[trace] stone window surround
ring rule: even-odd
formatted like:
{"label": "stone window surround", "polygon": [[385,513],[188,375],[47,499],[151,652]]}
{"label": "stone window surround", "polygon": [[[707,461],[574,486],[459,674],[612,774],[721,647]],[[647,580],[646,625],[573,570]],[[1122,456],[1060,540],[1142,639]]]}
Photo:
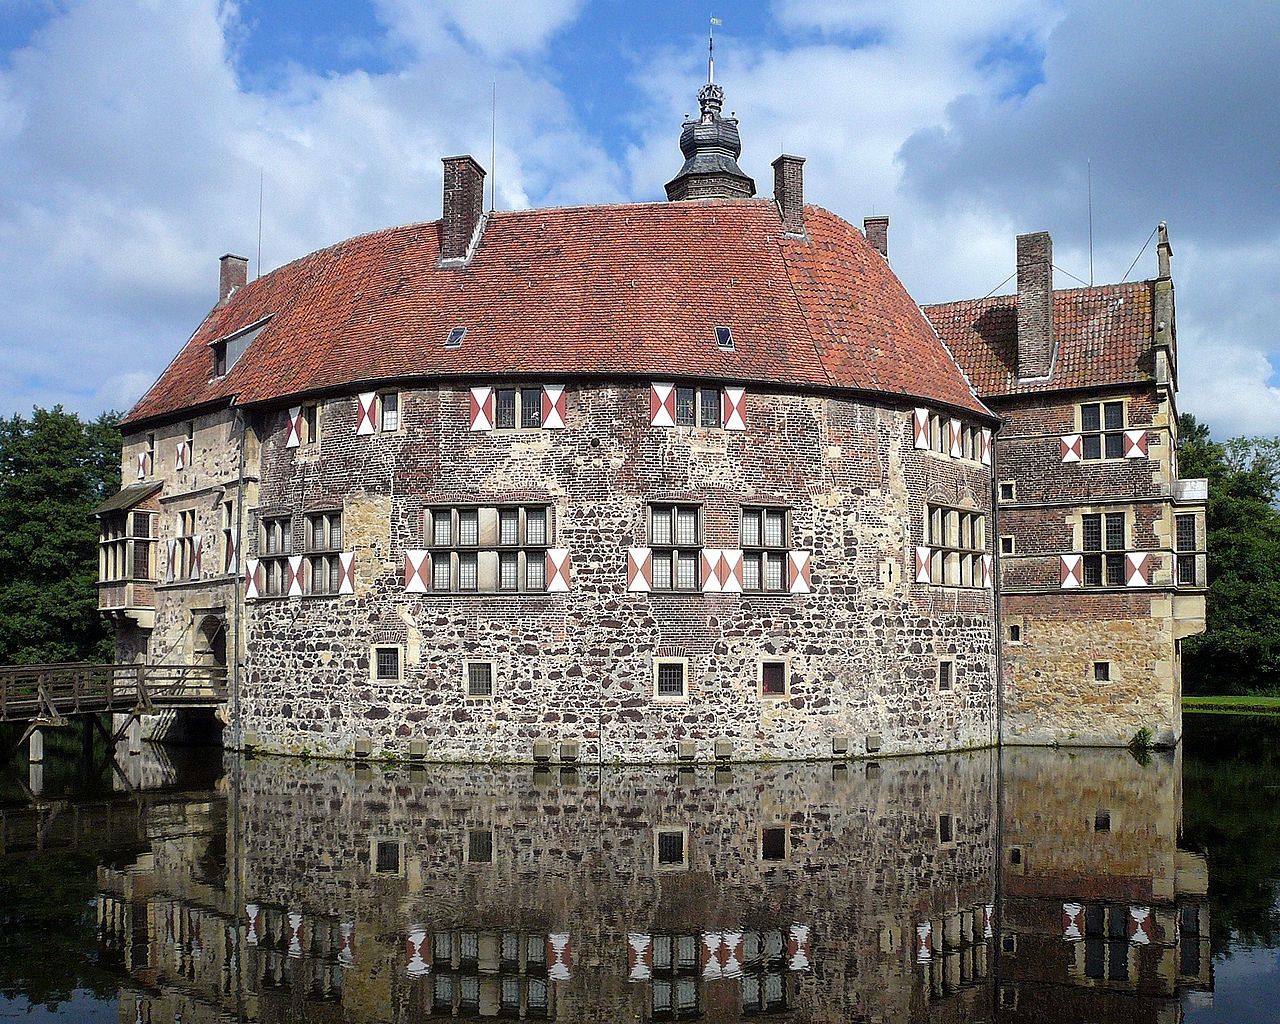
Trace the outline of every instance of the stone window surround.
{"label": "stone window surround", "polygon": [[[430,552],[432,568],[430,593],[447,594],[453,597],[487,597],[541,594],[547,593],[546,551],[555,545],[556,507],[549,501],[525,501],[521,502],[465,502],[449,504],[431,503],[422,512],[420,537],[423,548]],[[501,559],[504,554],[517,556],[517,589],[503,589]],[[476,512],[478,536],[476,544],[461,544],[461,514],[465,512]],[[476,556],[476,588],[461,589],[461,556]],[[511,510],[517,511],[517,543],[504,543],[501,536],[502,513]],[[529,512],[544,512],[543,540],[530,543],[528,531]],[[435,544],[435,517],[441,513],[449,514],[449,543]],[[437,574],[444,563],[449,565],[450,585],[448,590],[436,586]],[[529,585],[530,575],[540,567],[542,576],[541,587]],[[493,589],[481,587],[481,581],[489,578],[483,567],[493,568]]]}
{"label": "stone window surround", "polygon": [[[1000,555],[1012,555],[1016,553],[1016,539],[1014,535],[1007,534],[999,536]],[[1006,541],[1008,542],[1006,550]]]}
{"label": "stone window surround", "polygon": [[[369,660],[370,664],[369,673],[370,682],[375,685],[389,685],[403,682],[405,674],[405,644],[378,642],[370,644],[370,651]],[[378,677],[377,653],[380,649],[384,650],[393,649],[397,652],[397,665],[398,673],[395,679]]]}
{"label": "stone window surround", "polygon": [[[498,678],[496,661],[491,659],[477,658],[467,658],[462,660],[461,681],[464,699],[469,702],[486,702],[495,700],[498,692],[497,682]],[[471,694],[470,689],[470,680],[471,666],[487,665],[489,669],[490,694]]]}
{"label": "stone window surround", "polygon": [[[1082,436],[1097,435],[1101,437],[1101,457],[1096,459],[1081,457],[1081,461],[1092,464],[1105,462],[1120,463],[1126,461],[1123,452],[1123,432],[1130,428],[1130,398],[1126,396],[1110,398],[1098,398],[1088,401],[1078,402],[1073,406],[1074,432]],[[1087,405],[1099,405],[1100,430],[1086,432],[1083,428],[1083,417],[1082,408]],[[1105,405],[1117,403],[1122,404],[1121,427],[1109,431],[1105,424]],[[1118,433],[1122,436],[1120,456],[1112,457],[1106,456],[1105,441],[1105,433]]]}
{"label": "stone window surround", "polygon": [[949,849],[957,846],[957,820],[954,814],[947,813],[937,815],[937,839],[939,847]]}
{"label": "stone window surround", "polygon": [[[997,488],[997,500],[1000,502],[1012,502],[1017,500],[1017,489],[1016,480],[1007,479],[998,481]],[[1008,497],[1005,496],[1005,489],[1008,488]]]}
{"label": "stone window surround", "polygon": [[[1134,547],[1135,534],[1137,526],[1135,505],[1119,503],[1094,505],[1073,509],[1066,515],[1066,522],[1071,532],[1072,552],[1084,555],[1102,555],[1104,559],[1103,568],[1103,583],[1099,586],[1089,586],[1080,588],[1092,591],[1111,589],[1122,589],[1126,586],[1123,581],[1118,584],[1106,583],[1106,572],[1105,557],[1109,554],[1118,554],[1123,558],[1127,553],[1142,549]],[[1102,515],[1103,543],[1106,539],[1106,514],[1125,513],[1125,544],[1119,549],[1104,548],[1100,551],[1085,551],[1083,518],[1087,515]]]}
{"label": "stone window surround", "polygon": [[[757,695],[762,701],[786,701],[792,696],[792,673],[790,660],[787,656],[773,655],[763,655],[757,658],[757,669],[756,673]],[[780,664],[783,668],[783,693],[764,693],[764,670],[766,664]]]}
{"label": "stone window surround", "polygon": [[[680,656],[655,656],[652,660],[652,694],[651,698],[655,703],[670,704],[679,704],[688,703],[690,699],[691,684],[689,658]],[[659,695],[658,689],[659,671],[661,665],[679,664],[683,670],[683,692],[680,696],[672,695]]]}
{"label": "stone window surround", "polygon": [[[653,864],[655,869],[659,871],[683,871],[689,869],[690,856],[689,841],[689,830],[687,826],[664,825],[655,825],[653,831]],[[680,834],[682,858],[678,863],[662,863],[659,859],[660,837],[671,834]]]}
{"label": "stone window surround", "polygon": [[[405,840],[376,835],[370,838],[370,874],[388,877],[403,877],[405,873]],[[397,848],[397,871],[379,871],[378,866],[378,856],[379,846],[385,843],[394,844]]]}
{"label": "stone window surround", "polygon": [[[792,849],[791,828],[789,823],[781,821],[767,824],[761,823],[757,828],[757,862],[772,868],[792,864]],[[782,858],[766,858],[764,848],[765,832],[768,830],[779,830],[783,831],[784,852]]]}
{"label": "stone window surround", "polygon": [[[976,507],[942,503],[930,500],[925,503],[925,515],[922,532],[924,544],[930,551],[930,586],[969,590],[983,590],[983,557],[988,550],[987,513]],[[971,536],[980,526],[982,535],[980,544],[965,547],[960,543],[963,518],[967,516],[972,517]],[[942,539],[934,536],[935,513],[941,513]],[[956,514],[955,537],[951,537],[950,522],[952,514]],[[955,579],[948,580],[947,567],[954,565]],[[964,564],[968,564],[969,582],[964,582]]]}
{"label": "stone window surround", "polygon": [[[1026,640],[1026,625],[1024,616],[1009,616],[1004,620],[1005,634],[1005,643],[1011,646],[1021,646],[1025,644]],[[1019,639],[1015,640],[1010,638],[1009,630],[1015,626],[1019,631]]]}
{"label": "stone window surround", "polygon": [[[492,868],[498,861],[497,853],[496,830],[491,827],[474,827],[469,825],[462,831],[462,863],[479,868]],[[473,835],[487,835],[489,842],[489,854],[487,859],[473,859],[472,848],[472,841]]]}
{"label": "stone window surround", "polygon": [[1109,660],[1098,660],[1090,662],[1088,681],[1098,684],[1111,684],[1117,682],[1118,678],[1115,673],[1116,662]]}
{"label": "stone window surround", "polygon": [[[937,692],[941,694],[948,694],[956,692],[957,686],[956,660],[954,656],[945,656],[937,659],[934,676],[934,682]],[[942,685],[944,664],[950,666],[948,673],[948,683],[945,687]]]}

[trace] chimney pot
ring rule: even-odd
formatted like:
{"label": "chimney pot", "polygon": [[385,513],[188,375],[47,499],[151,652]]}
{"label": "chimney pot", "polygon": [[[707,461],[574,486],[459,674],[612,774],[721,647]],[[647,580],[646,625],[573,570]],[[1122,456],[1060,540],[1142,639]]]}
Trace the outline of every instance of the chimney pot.
{"label": "chimney pot", "polygon": [[443,158],[443,210],[440,257],[441,262],[466,259],[483,213],[483,203],[485,171],[471,155]]}
{"label": "chimney pot", "polygon": [[1054,358],[1052,241],[1048,231],[1017,236],[1017,373],[1020,378],[1046,377],[1050,374]]}
{"label": "chimney pot", "polygon": [[225,254],[220,259],[219,286],[218,304],[225,303],[236,290],[245,286],[247,282],[247,276],[248,258],[232,254]]}
{"label": "chimney pot", "polygon": [[874,216],[864,218],[864,235],[874,248],[887,260],[888,256],[888,229],[890,220],[888,216]]}
{"label": "chimney pot", "polygon": [[789,234],[804,235],[803,165],[806,158],[792,155],[782,154],[773,161],[774,177],[774,196],[780,211],[785,232]]}

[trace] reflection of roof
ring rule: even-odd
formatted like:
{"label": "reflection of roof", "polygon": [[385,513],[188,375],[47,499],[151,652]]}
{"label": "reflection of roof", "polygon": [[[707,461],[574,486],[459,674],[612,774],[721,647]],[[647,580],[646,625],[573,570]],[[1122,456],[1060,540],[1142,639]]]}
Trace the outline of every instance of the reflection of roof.
{"label": "reflection of roof", "polygon": [[[351,239],[295,261],[244,286],[213,311],[125,420],[127,425],[218,402],[259,403],[378,380],[504,375],[574,376],[595,375],[714,379],[887,392],[983,413],[961,373],[881,255],[848,223],[817,206],[804,209],[810,242],[786,237],[774,201],[748,199],[534,210],[490,215],[472,261],[465,268],[439,269],[439,222],[402,226]],[[270,316],[271,320],[225,377],[213,379],[208,343]],[[731,326],[736,350],[718,348],[714,327]],[[444,339],[455,326],[467,326],[465,341],[447,350]]]}
{"label": "reflection of roof", "polygon": [[924,311],[967,375],[980,396],[987,397],[1149,381],[1153,378],[1153,294],[1152,281],[1054,291],[1053,311],[1057,353],[1052,374],[1047,380],[1019,381],[1016,371],[1017,343],[1017,298],[1011,295],[925,306]]}
{"label": "reflection of roof", "polygon": [[158,481],[129,484],[94,509],[92,515],[101,515],[111,512],[129,510],[162,488],[162,482]]}

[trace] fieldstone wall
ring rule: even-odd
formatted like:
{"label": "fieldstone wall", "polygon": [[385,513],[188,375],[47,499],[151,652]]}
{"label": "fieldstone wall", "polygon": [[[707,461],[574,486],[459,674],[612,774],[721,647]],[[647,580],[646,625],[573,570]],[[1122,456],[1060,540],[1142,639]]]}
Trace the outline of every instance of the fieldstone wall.
{"label": "fieldstone wall", "polygon": [[[264,418],[258,515],[292,515],[296,552],[300,552],[306,511],[342,508],[346,548],[355,552],[354,595],[264,599],[249,603],[243,708],[247,744],[274,751],[351,757],[358,737],[370,740],[373,756],[406,756],[412,738],[427,740],[431,760],[529,760],[536,740],[578,741],[583,761],[673,760],[680,740],[693,740],[699,760],[713,757],[716,738],[731,740],[734,759],[831,757],[835,736],[848,736],[851,754],[866,753],[869,735],[888,753],[984,746],[994,741],[992,592],[914,584],[914,547],[923,543],[925,503],[932,499],[989,508],[988,468],[914,449],[910,410],[875,407],[840,398],[747,392],[745,432],[650,426],[648,382],[633,385],[567,387],[566,429],[472,432],[468,422],[469,389],[449,386],[401,392],[401,429],[358,437],[354,395],[323,402],[320,444],[287,448],[284,410]],[[423,512],[434,504],[548,501],[553,509],[552,545],[570,551],[573,580],[568,594],[479,595],[405,594],[404,551],[423,547]],[[791,547],[812,552],[812,593],[773,595],[636,594],[626,591],[626,550],[645,545],[649,501],[700,502],[707,548],[738,548],[741,505],[779,502],[792,510]],[[686,658],[691,686],[685,703],[653,701],[653,658]],[[761,700],[757,682],[761,657],[785,658],[791,671],[787,700]],[[372,683],[369,657],[374,642],[403,646],[403,682]],[[481,702],[464,697],[463,659],[494,661],[495,697]],[[939,658],[955,659],[955,686],[939,694],[936,679]]]}

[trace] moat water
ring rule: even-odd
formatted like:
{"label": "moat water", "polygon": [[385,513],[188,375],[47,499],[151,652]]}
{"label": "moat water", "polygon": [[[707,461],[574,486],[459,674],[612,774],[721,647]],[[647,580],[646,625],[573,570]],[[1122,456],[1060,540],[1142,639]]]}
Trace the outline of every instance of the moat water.
{"label": "moat water", "polygon": [[96,766],[55,748],[34,774],[23,766],[0,779],[0,1018],[199,1024],[206,1021],[406,1021],[513,1019],[595,1022],[772,1019],[797,1022],[1275,1022],[1280,1011],[1280,720],[1192,716],[1181,749],[1140,759],[1124,751],[1021,750],[850,763],[646,769],[406,767],[224,758],[220,751],[158,748]]}

